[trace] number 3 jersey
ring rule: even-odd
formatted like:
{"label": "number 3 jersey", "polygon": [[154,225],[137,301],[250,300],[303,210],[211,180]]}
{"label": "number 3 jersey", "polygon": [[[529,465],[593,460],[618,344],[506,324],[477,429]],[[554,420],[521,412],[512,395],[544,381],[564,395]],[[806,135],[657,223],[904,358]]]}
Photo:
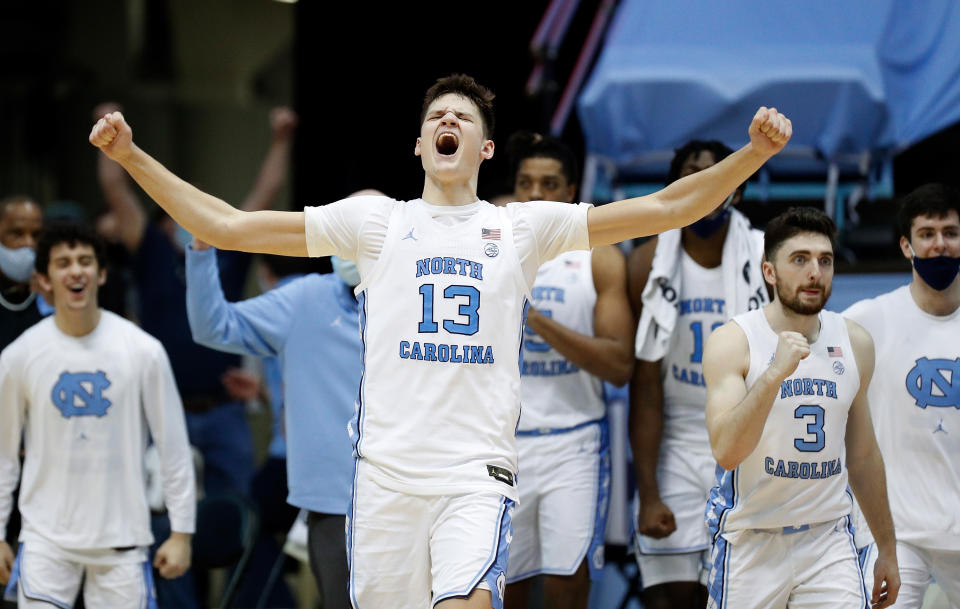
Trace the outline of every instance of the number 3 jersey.
{"label": "number 3 jersey", "polygon": [[[751,454],[732,472],[717,466],[718,485],[712,490],[707,512],[707,522],[712,534],[748,529],[765,529],[801,526],[831,521],[850,513],[852,501],[848,493],[845,457],[845,431],[850,406],[860,387],[860,378],[844,319],[836,313],[822,311],[819,315],[821,326],[818,338],[811,346],[811,353],[781,385],[768,416],[759,442]],[[745,334],[749,345],[750,365],[746,378],[748,391],[771,363],[778,343],[778,335],[771,329],[763,309],[733,317]]]}
{"label": "number 3 jersey", "polygon": [[461,206],[433,206],[421,200],[398,202],[385,197],[357,197],[319,208],[306,208],[307,245],[311,255],[330,253],[357,261],[362,280],[356,291],[361,304],[360,328],[363,347],[363,371],[359,395],[355,442],[356,454],[370,463],[373,477],[383,486],[414,494],[453,494],[491,489],[515,500],[517,461],[515,434],[520,412],[520,346],[524,312],[538,265],[564,250],[587,248],[586,206],[540,202],[511,204],[502,209],[481,201]]}
{"label": "number 3 jersey", "polygon": [[19,501],[23,524],[20,540],[46,542],[64,550],[90,550],[149,545],[152,541],[146,492],[144,458],[149,432],[161,455],[164,493],[173,531],[193,533],[196,503],[193,464],[182,407],[167,356],[159,342],[129,321],[104,310],[94,331],[78,338],[61,333],[51,315],[26,331],[0,355],[0,525],[6,525],[17,481],[21,428],[23,432],[25,455]]}

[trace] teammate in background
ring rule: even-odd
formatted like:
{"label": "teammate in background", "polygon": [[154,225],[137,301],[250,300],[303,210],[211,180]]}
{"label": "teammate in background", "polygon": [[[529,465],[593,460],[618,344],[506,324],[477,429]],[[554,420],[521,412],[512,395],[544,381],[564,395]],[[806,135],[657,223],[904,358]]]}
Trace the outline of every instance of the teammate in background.
{"label": "teammate in background", "polygon": [[597,207],[546,202],[513,203],[501,209],[476,198],[479,166],[494,154],[492,94],[469,77],[458,75],[438,80],[425,95],[414,153],[420,156],[425,173],[422,199],[402,203],[385,197],[361,197],[299,212],[264,211],[246,214],[177,178],[132,142],[132,131],[119,113],[108,114],[93,127],[89,140],[124,167],[179,223],[216,247],[303,256],[335,255],[356,262],[362,282],[358,285],[364,358],[355,441],[358,458],[348,536],[352,599],[355,607],[502,607],[513,500],[517,499],[515,431],[520,412],[518,364],[523,314],[538,267],[562,252],[610,244],[688,224],[705,215],[788,141],[792,128],[788,119],[773,109],[760,108],[750,124],[750,143],[715,167],[686,178],[653,195]]}
{"label": "teammate in background", "polygon": [[[896,607],[920,609],[927,586],[934,579],[954,607],[960,607],[960,397],[960,279],[960,191],[940,184],[922,185],[903,199],[898,215],[901,254],[913,263],[913,278],[910,284],[878,297],[856,303],[842,314],[862,325],[872,335],[877,351],[877,373],[867,393],[881,451],[886,456],[885,463],[893,518],[895,525],[902,586]],[[866,549],[865,564],[870,565],[878,556],[876,545]],[[858,547],[870,542],[869,530],[857,530]]]}
{"label": "teammate in background", "polygon": [[49,227],[40,238],[35,262],[41,287],[53,294],[55,313],[26,331],[0,354],[0,476],[0,529],[4,529],[12,507],[11,496],[18,477],[21,430],[25,437],[25,456],[19,506],[23,519],[20,549],[11,573],[11,548],[0,541],[0,581],[17,587],[18,607],[72,607],[82,582],[86,607],[154,607],[152,570],[146,561],[151,542],[143,463],[148,433],[161,455],[165,498],[174,531],[158,550],[153,564],[164,578],[179,577],[189,566],[196,504],[193,467],[182,408],[168,359],[160,343],[128,321],[98,307],[98,289],[105,281],[103,244],[93,230],[83,226],[62,224]]}
{"label": "teammate in background", "polygon": [[[630,388],[630,433],[638,488],[637,553],[646,609],[701,609],[706,606],[710,537],[703,518],[704,505],[715,482],[715,465],[705,424],[706,391],[702,366],[704,341],[711,332],[735,315],[768,303],[762,272],[763,232],[752,228],[746,217],[735,209],[746,185],[742,185],[710,215],[685,228],[671,230],[641,245],[629,255],[628,270],[631,303],[640,320],[636,343],[636,362]],[[733,152],[719,141],[691,141],[676,151],[667,176],[667,184],[717,164]]]}
{"label": "teammate in background", "polygon": [[[507,573],[506,607],[520,609],[528,607],[532,577],[543,574],[544,606],[556,609],[586,609],[591,579],[599,576],[603,566],[603,541],[608,503],[610,464],[602,380],[623,386],[629,378],[633,361],[631,349],[635,325],[626,292],[626,267],[623,254],[613,245],[602,245],[590,251],[567,251],[539,267],[532,290],[533,298],[526,321],[521,369],[521,414],[517,434],[518,465],[521,473],[520,500],[513,516],[514,533]],[[543,200],[570,203],[575,202],[577,174],[573,153],[557,139],[522,133],[512,136],[508,145],[516,164],[514,199],[521,202]]]}
{"label": "teammate in background", "polygon": [[0,200],[0,350],[6,347],[27,328],[40,321],[43,316],[38,307],[37,294],[31,290],[31,277],[34,266],[36,241],[42,227],[43,217],[41,207],[27,196],[13,196]]}
{"label": "teammate in background", "polygon": [[[770,221],[765,230],[764,278],[775,290],[774,301],[763,308],[739,315],[713,332],[706,342],[703,364],[707,390],[706,422],[717,467],[717,482],[707,507],[707,519],[714,541],[708,606],[720,609],[754,607],[779,608],[808,606],[862,608],[869,602],[878,609],[893,604],[899,588],[894,533],[888,507],[883,462],[875,440],[867,402],[867,390],[874,366],[873,343],[863,327],[823,308],[830,295],[833,273],[835,226],[830,218],[814,208],[793,208]],[[849,487],[867,509],[866,518],[878,535],[879,558],[875,568],[876,585],[867,592],[853,541]]]}

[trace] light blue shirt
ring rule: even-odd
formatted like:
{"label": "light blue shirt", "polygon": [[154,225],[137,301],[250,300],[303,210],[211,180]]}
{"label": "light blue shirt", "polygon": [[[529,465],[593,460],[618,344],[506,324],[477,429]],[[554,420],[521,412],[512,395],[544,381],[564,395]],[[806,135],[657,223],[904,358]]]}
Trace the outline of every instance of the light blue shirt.
{"label": "light blue shirt", "polygon": [[186,259],[187,279],[187,312],[194,340],[202,345],[226,352],[278,358],[284,383],[284,414],[289,495],[287,501],[292,505],[320,513],[345,514],[349,503],[354,463],[348,425],[354,414],[360,380],[362,359],[358,320],[358,305],[349,289],[336,274],[303,276],[257,297],[236,303],[227,303],[220,287],[215,250],[196,251],[188,247]]}

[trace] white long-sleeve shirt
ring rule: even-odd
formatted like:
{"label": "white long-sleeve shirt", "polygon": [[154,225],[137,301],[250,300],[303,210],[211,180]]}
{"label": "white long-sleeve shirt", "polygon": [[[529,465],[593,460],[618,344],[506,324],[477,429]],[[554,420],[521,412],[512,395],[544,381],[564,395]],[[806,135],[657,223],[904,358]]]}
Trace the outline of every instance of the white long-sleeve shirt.
{"label": "white long-sleeve shirt", "polygon": [[71,552],[150,545],[153,540],[145,491],[144,452],[150,436],[161,454],[165,498],[173,532],[194,533],[196,504],[194,474],[182,405],[165,351],[159,341],[117,315],[103,310],[97,328],[83,337],[71,337],[58,329],[52,316],[30,328],[0,354],[0,535],[4,535],[19,474],[19,446],[23,432],[25,455],[19,502],[23,523],[21,541],[35,540]]}

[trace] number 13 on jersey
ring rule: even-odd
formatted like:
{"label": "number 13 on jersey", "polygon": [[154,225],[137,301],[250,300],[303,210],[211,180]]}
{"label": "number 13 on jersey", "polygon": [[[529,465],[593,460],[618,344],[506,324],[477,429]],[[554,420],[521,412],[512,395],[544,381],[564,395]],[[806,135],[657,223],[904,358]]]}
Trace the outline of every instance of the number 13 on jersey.
{"label": "number 13 on jersey", "polygon": [[[442,326],[444,330],[452,334],[467,335],[475,335],[479,329],[479,320],[480,292],[476,287],[464,285],[450,285],[443,290],[442,298],[449,300],[455,300],[458,304],[458,319],[442,319]],[[422,284],[419,289],[422,300],[422,316],[417,330],[421,333],[438,333],[438,322],[434,319],[435,289],[435,284]]]}

